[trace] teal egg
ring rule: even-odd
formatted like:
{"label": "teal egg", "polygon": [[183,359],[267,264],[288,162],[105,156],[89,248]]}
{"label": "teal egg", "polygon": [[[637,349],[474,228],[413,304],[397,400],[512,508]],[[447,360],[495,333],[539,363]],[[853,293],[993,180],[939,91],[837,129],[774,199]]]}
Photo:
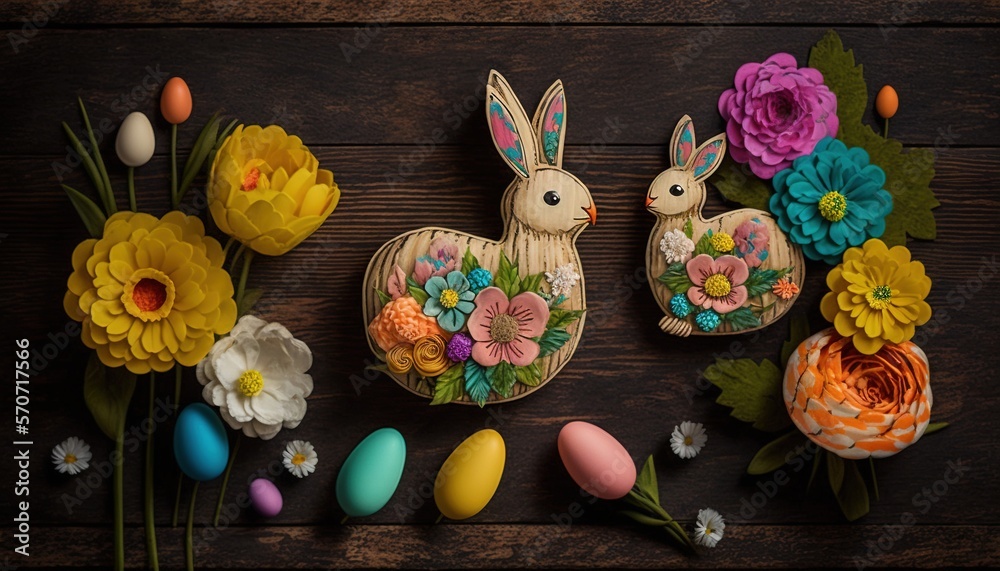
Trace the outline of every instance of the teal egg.
{"label": "teal egg", "polygon": [[194,403],[186,407],[178,416],[174,430],[174,450],[176,461],[184,474],[197,481],[208,481],[220,476],[227,465],[229,452],[229,444],[225,428],[219,416],[208,406],[202,403]]}
{"label": "teal egg", "polygon": [[337,500],[344,512],[350,517],[362,517],[374,514],[387,504],[397,489],[404,468],[406,453],[405,438],[394,428],[382,428],[371,433],[356,446],[344,463],[338,475],[336,486]]}

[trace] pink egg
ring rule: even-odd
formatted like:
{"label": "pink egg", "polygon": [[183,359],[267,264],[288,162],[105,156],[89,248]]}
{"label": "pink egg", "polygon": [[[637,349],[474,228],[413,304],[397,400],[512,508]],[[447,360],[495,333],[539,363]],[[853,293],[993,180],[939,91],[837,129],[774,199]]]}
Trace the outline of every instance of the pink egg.
{"label": "pink egg", "polygon": [[580,420],[569,423],[562,428],[558,437],[558,448],[560,456],[569,474],[578,485],[590,494],[602,499],[618,499],[625,496],[632,488],[636,480],[636,470],[635,465],[627,450],[611,435],[595,425]]}
{"label": "pink egg", "polygon": [[283,502],[282,495],[273,482],[263,478],[259,478],[251,482],[249,489],[249,496],[254,509],[261,515],[265,517],[273,517],[279,514],[283,506]]}

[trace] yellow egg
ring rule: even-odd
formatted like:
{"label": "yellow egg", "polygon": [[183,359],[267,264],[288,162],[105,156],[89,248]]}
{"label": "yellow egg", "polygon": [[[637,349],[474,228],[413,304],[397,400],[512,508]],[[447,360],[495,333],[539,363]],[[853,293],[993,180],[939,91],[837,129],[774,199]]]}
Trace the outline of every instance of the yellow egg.
{"label": "yellow egg", "polygon": [[889,119],[893,117],[898,110],[899,102],[898,95],[894,88],[888,85],[886,85],[881,88],[876,97],[875,104],[875,108],[880,117],[885,119]]}
{"label": "yellow egg", "polygon": [[462,520],[476,515],[489,503],[499,484],[504,470],[506,453],[503,438],[493,429],[484,429],[473,434],[460,444],[445,461],[436,478],[434,489],[435,501],[439,510],[444,516],[454,520]]}

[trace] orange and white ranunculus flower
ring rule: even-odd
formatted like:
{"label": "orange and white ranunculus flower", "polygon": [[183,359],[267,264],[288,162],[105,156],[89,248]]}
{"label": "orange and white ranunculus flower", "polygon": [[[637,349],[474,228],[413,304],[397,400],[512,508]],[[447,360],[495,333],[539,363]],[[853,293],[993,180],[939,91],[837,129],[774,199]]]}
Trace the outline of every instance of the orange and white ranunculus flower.
{"label": "orange and white ranunculus flower", "polygon": [[216,156],[211,170],[208,191],[209,207],[214,220],[222,231],[258,253],[273,256],[284,254],[299,244],[316,230],[334,210],[341,195],[331,171],[319,168],[319,162],[298,137],[289,135],[280,127],[272,125],[265,128],[254,125],[245,128],[240,124],[224,142]]}
{"label": "orange and white ranunculus flower", "polygon": [[855,348],[850,337],[842,337],[832,327],[805,340],[789,359],[783,382],[783,393],[787,409],[795,425],[818,445],[846,459],[881,458],[895,454],[917,441],[928,427],[933,399],[929,381],[929,366],[925,353],[911,341],[899,344],[887,343],[873,355],[864,354]]}

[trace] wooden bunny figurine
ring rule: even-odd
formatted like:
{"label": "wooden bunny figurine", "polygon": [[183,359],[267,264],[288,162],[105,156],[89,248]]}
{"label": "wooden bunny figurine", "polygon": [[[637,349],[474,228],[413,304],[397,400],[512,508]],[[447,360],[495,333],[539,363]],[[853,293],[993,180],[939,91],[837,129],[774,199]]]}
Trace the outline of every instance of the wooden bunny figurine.
{"label": "wooden bunny figurine", "polygon": [[384,361],[386,372],[409,391],[433,398],[432,404],[451,402],[486,404],[520,398],[542,386],[560,371],[574,353],[584,326],[585,293],[575,241],[588,224],[596,223],[596,208],[585,184],[561,167],[566,131],[565,98],[562,83],[558,80],[548,89],[531,121],[505,79],[495,69],[490,73],[486,91],[486,111],[491,135],[498,152],[516,176],[501,198],[505,230],[499,241],[434,226],[408,232],[384,244],[370,262],[364,279],[363,310],[371,350]]}
{"label": "wooden bunny figurine", "polygon": [[800,249],[785,236],[769,213],[754,209],[740,209],[705,220],[701,214],[706,198],[705,180],[719,168],[725,153],[725,134],[720,134],[697,147],[692,119],[685,114],[677,124],[670,143],[671,168],[658,175],[651,184],[646,197],[646,206],[657,218],[647,246],[647,275],[655,298],[666,315],[659,323],[662,330],[677,336],[700,335],[725,335],[762,328],[781,317],[793,304],[804,277],[803,257]]}

